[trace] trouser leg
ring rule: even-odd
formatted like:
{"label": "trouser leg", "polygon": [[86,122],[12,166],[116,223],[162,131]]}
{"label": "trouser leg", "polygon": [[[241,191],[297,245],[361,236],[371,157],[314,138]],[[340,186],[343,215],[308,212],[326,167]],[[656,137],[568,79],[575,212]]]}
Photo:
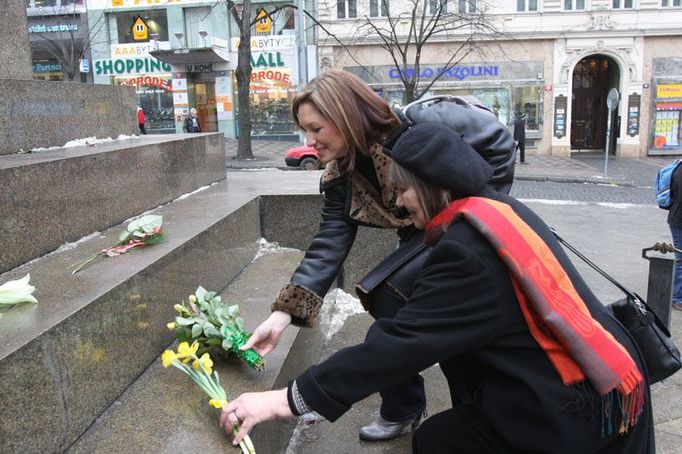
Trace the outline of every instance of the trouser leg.
{"label": "trouser leg", "polygon": [[412,441],[413,453],[420,454],[458,453],[465,454],[500,454],[513,452],[509,447],[495,432],[488,422],[472,404],[459,406],[432,416],[425,420],[415,432]]}
{"label": "trouser leg", "polygon": [[[675,252],[675,259],[673,281],[672,303],[682,304],[682,254]],[[673,243],[676,249],[682,249],[682,228],[670,225],[671,235],[672,233]]]}
{"label": "trouser leg", "polygon": [[[426,402],[423,379],[420,375],[416,374],[405,381],[380,391],[382,401],[380,411],[381,416],[388,421],[397,422],[412,419],[421,414],[425,410]],[[370,312],[376,319],[383,318],[393,318],[400,308],[404,306],[405,301],[392,290],[385,282],[377,292],[377,297]]]}

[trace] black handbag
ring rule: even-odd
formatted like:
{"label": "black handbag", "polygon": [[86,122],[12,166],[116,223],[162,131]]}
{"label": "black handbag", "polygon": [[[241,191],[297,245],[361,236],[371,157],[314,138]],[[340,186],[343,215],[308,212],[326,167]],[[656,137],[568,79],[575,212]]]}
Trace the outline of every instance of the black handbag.
{"label": "black handbag", "polygon": [[626,297],[606,307],[614,318],[619,321],[628,332],[639,349],[644,363],[647,369],[650,384],[656,383],[676,373],[682,366],[682,359],[678,349],[672,340],[670,332],[655,313],[638,294],[630,291],[583,255],[551,229],[557,239],[561,244],[574,253],[618,288],[625,293]]}

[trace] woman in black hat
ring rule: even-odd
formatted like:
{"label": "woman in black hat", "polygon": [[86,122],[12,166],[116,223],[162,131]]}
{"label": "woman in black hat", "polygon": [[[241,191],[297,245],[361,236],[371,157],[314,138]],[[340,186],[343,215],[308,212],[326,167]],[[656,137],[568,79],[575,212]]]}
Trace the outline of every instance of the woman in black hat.
{"label": "woman in black hat", "polygon": [[240,438],[260,422],[315,411],[333,422],[358,401],[389,384],[396,383],[438,362],[450,384],[462,383],[474,399],[426,419],[413,435],[413,451],[418,453],[451,452],[479,453],[524,452],[575,453],[579,452],[644,453],[654,451],[653,425],[648,381],[636,349],[626,332],[606,311],[576,271],[546,225],[523,204],[486,186],[492,169],[456,132],[436,124],[419,124],[402,135],[393,148],[391,174],[399,190],[398,205],[407,209],[416,227],[425,229],[427,242],[433,246],[416,283],[412,297],[393,319],[376,320],[363,343],[340,351],[298,376],[285,390],[243,394],[223,410],[220,422],[228,432],[241,419]]}
{"label": "woman in black hat", "polygon": [[[333,282],[351,249],[359,226],[397,230],[400,246],[358,284],[357,290],[363,305],[374,318],[391,318],[405,304],[428,252],[422,241],[422,234],[412,226],[412,222],[396,210],[396,190],[389,177],[390,160],[384,152],[383,141],[400,134],[404,125],[388,104],[357,76],[343,71],[328,71],[310,82],[292,101],[293,119],[305,135],[307,144],[315,148],[325,169],[321,176],[320,191],[325,195],[320,227],[290,281],[280,292],[273,304],[271,315],[256,328],[244,348],[253,347],[264,356],[273,350],[284,330],[291,324],[304,327],[313,326],[323,302],[323,297]],[[380,389],[382,401],[378,417],[358,430],[360,438],[369,441],[385,440],[405,434],[418,425],[426,406],[423,378],[416,372],[402,381]],[[511,133],[493,117],[482,116],[485,127],[474,122],[474,114],[467,112],[470,133],[496,164],[498,170],[494,184],[502,190],[508,191],[513,178],[513,166],[502,172],[509,155],[513,153]]]}

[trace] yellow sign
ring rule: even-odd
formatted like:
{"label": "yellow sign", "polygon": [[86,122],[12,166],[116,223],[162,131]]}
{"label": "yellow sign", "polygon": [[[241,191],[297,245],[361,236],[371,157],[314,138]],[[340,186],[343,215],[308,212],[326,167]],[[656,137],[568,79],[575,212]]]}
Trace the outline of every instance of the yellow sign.
{"label": "yellow sign", "polygon": [[139,16],[135,20],[131,28],[132,32],[133,40],[136,41],[148,41],[148,34],[149,30],[148,26],[144,20]]}
{"label": "yellow sign", "polygon": [[112,5],[113,7],[124,6],[123,4],[123,0],[112,0]]}
{"label": "yellow sign", "polygon": [[257,12],[256,19],[256,33],[270,33],[271,28],[272,24],[272,20],[264,8],[262,8]]}
{"label": "yellow sign", "polygon": [[682,98],[682,84],[659,84],[657,87],[657,98]]}

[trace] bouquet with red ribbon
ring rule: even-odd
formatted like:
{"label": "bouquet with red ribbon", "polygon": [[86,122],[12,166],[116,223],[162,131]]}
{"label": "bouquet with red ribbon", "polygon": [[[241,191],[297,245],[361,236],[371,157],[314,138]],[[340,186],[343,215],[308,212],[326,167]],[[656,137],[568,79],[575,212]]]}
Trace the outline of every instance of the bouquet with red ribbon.
{"label": "bouquet with red ribbon", "polygon": [[159,215],[145,215],[131,222],[125,231],[121,232],[119,239],[114,245],[90,256],[77,264],[72,274],[76,273],[82,269],[88,264],[101,256],[114,257],[125,253],[135,248],[139,248],[160,243],[163,238],[163,232],[162,228],[163,218]]}

